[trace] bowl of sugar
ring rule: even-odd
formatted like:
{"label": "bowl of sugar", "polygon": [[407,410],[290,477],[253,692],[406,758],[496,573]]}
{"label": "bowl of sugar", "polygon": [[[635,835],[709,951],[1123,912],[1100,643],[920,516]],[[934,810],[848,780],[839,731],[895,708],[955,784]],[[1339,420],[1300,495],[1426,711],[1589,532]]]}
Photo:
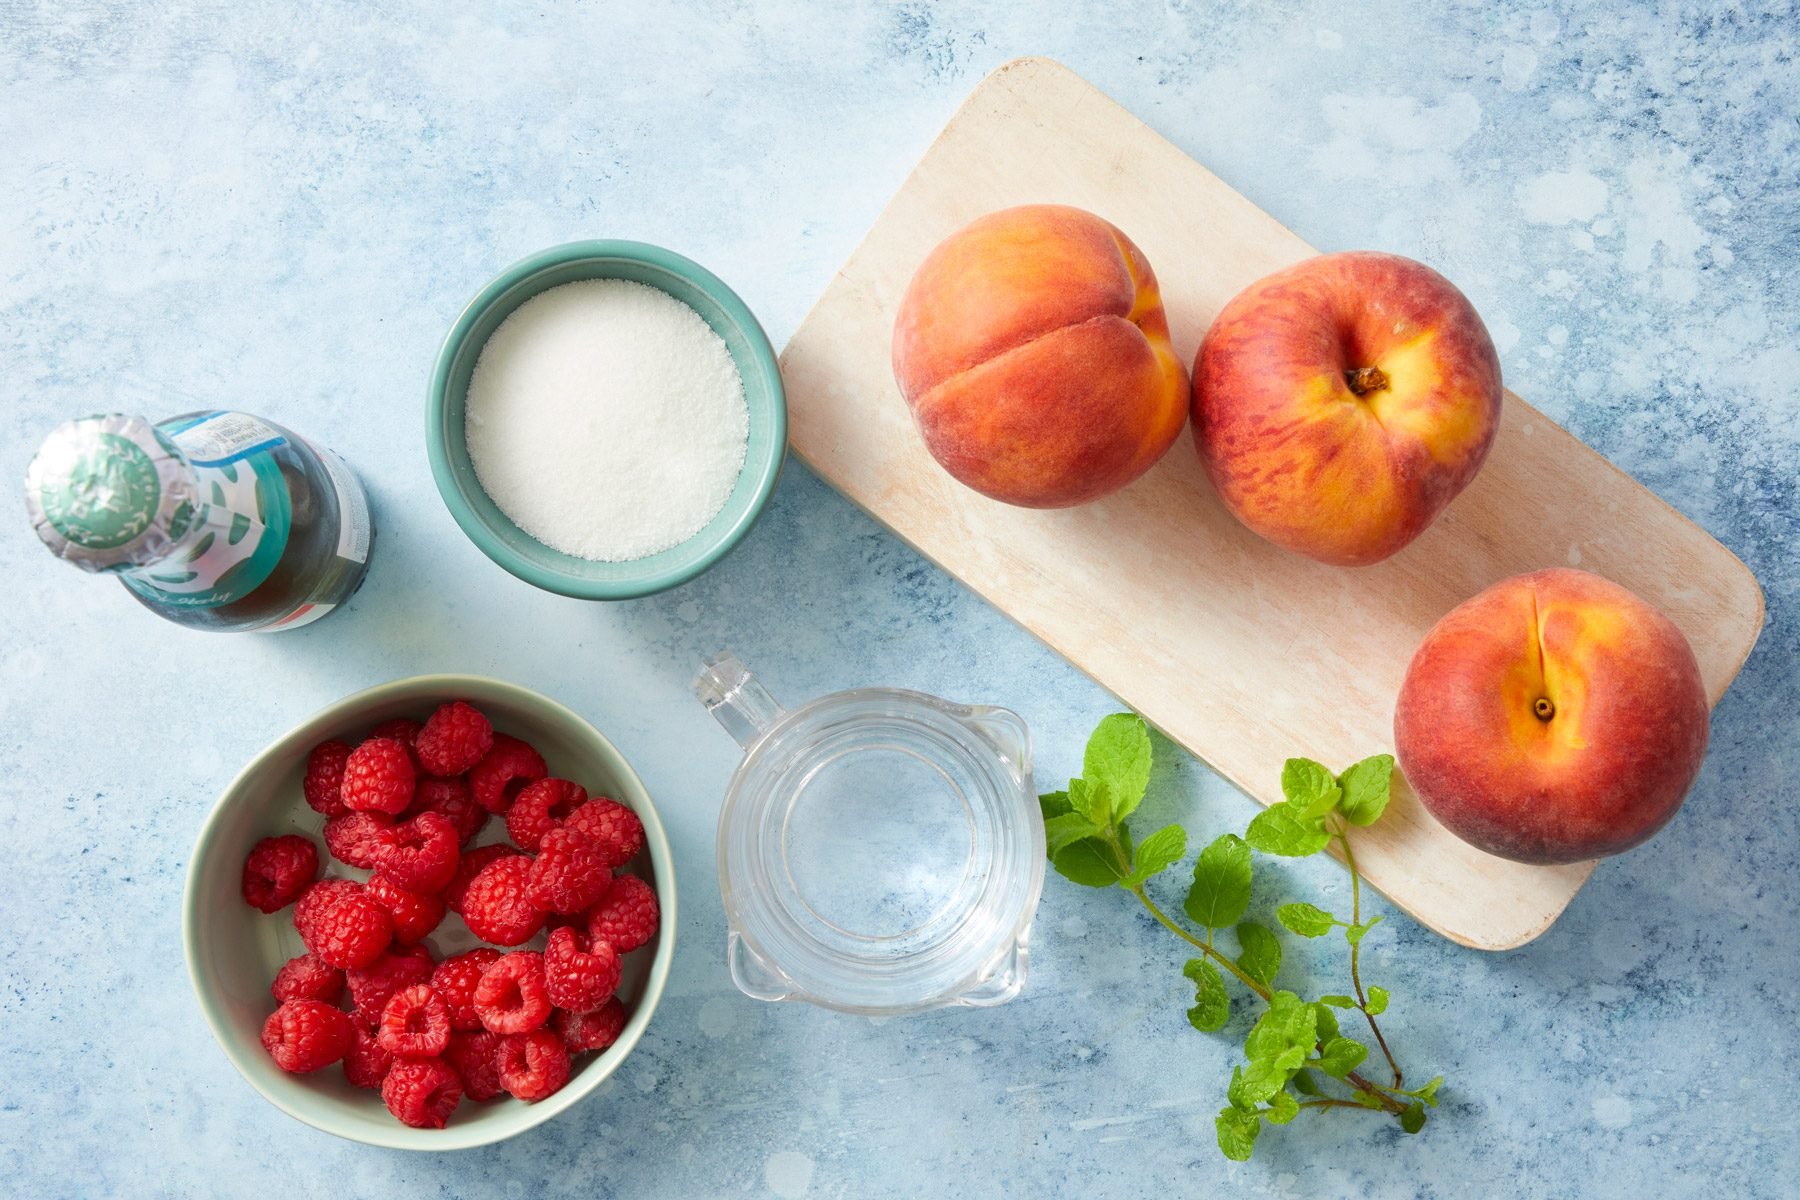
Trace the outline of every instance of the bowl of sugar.
{"label": "bowl of sugar", "polygon": [[645,596],[677,586],[711,567],[744,537],[773,492],[786,450],[786,398],[773,349],[753,314],[736,294],[708,270],[678,254],[646,243],[597,239],[556,246],[516,263],[490,282],[459,315],[440,351],[428,395],[427,442],[434,479],[454,519],[477,546],[504,569],[538,587],[577,598],[612,600]]}

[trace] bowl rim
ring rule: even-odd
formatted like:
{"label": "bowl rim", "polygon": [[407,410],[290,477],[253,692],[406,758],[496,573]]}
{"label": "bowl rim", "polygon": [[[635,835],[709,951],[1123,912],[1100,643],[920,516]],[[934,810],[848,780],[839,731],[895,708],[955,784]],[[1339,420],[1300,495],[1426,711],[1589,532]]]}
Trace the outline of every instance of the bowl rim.
{"label": "bowl rim", "polygon": [[[773,492],[786,458],[788,423],[785,389],[777,357],[764,329],[744,301],[717,276],[698,263],[674,251],[649,243],[620,239],[589,239],[558,244],[522,258],[501,271],[464,306],[440,346],[428,391],[426,442],[433,479],[454,520],[483,553],[514,576],[545,590],[580,599],[611,600],[642,598],[680,585],[705,572],[736,547],[761,514]],[[442,428],[453,363],[476,323],[501,296],[528,277],[556,266],[587,260],[629,261],[650,265],[686,279],[713,299],[742,333],[761,372],[771,383],[774,402],[770,426],[770,454],[766,460],[744,464],[759,473],[749,504],[709,552],[654,573],[628,579],[595,580],[578,577],[523,559],[497,535],[466,498],[456,479]]]}
{"label": "bowl rim", "polygon": [[[226,1057],[254,1091],[284,1113],[320,1131],[355,1142],[391,1149],[425,1152],[462,1150],[499,1142],[539,1126],[586,1098],[614,1073],[636,1047],[659,1004],[672,969],[678,923],[678,899],[673,858],[667,835],[647,788],[621,752],[598,728],[572,709],[527,687],[486,676],[462,674],[429,674],[402,678],[366,688],[317,710],[268,743],[220,791],[202,823],[189,858],[182,899],[182,946],[190,984],[209,1030]],[[614,1045],[578,1079],[547,1099],[524,1106],[516,1120],[496,1126],[452,1125],[442,1130],[419,1130],[398,1124],[386,1135],[323,1115],[337,1112],[331,1104],[312,1112],[289,1103],[283,1094],[265,1088],[248,1069],[199,970],[198,889],[196,869],[223,818],[228,800],[288,744],[315,736],[330,723],[345,721],[352,711],[378,702],[431,696],[484,698],[502,694],[524,706],[545,707],[587,732],[616,759],[621,783],[635,787],[644,800],[643,822],[661,916],[656,953],[640,999]]]}

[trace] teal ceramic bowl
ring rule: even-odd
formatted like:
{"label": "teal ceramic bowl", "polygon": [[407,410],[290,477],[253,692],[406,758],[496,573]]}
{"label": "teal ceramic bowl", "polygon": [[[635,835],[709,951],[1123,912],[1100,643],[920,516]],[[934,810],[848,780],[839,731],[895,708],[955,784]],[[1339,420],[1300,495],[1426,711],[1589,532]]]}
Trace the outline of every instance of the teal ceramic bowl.
{"label": "teal ceramic bowl", "polygon": [[[439,675],[401,680],[361,692],[322,710],[281,737],[254,759],[224,790],[201,830],[189,867],[184,900],[183,937],[190,978],[203,1014],[226,1055],[253,1087],[278,1108],[321,1131],[372,1145],[409,1150],[454,1150],[500,1141],[549,1120],[589,1095],[617,1070],[642,1036],[664,990],[674,952],[677,909],[672,859],[666,835],[643,784],[614,745],[574,712],[524,688],[482,677]],[[389,1114],[377,1092],[353,1088],[336,1065],[303,1076],[281,1072],[261,1047],[260,1030],[275,1006],[269,987],[281,964],[305,950],[292,924],[292,906],[266,916],[241,899],[242,866],[251,848],[264,837],[300,832],[319,846],[323,872],[363,879],[367,875],[327,859],[321,833],[323,818],[304,803],[300,786],[310,747],[331,737],[355,739],[379,721],[402,716],[423,720],[440,702],[466,698],[489,716],[497,730],[523,738],[542,753],[552,774],[616,798],[638,812],[646,830],[646,850],[625,868],[653,883],[663,913],[656,942],[625,955],[619,994],[630,1012],[629,1022],[611,1048],[579,1057],[568,1084],[545,1100],[530,1105],[507,1097],[482,1103],[462,1102],[444,1130],[411,1129]],[[452,913],[425,942],[440,959],[478,944]],[[504,823],[495,818],[477,840],[483,843],[504,838]]]}
{"label": "teal ceramic bowl", "polygon": [[[456,522],[484,553],[511,573],[539,587],[576,598],[610,600],[640,597],[678,586],[711,567],[745,536],[772,494],[785,456],[787,433],[785,394],[774,351],[758,322],[739,297],[713,274],[685,257],[650,244],[599,239],[550,248],[512,265],[484,288],[458,317],[441,349],[431,383],[428,408],[427,445],[435,481]],[[468,456],[464,435],[464,400],[474,366],[490,335],[516,308],[542,291],[571,282],[601,278],[629,280],[656,287],[693,308],[724,341],[742,378],[750,420],[745,466],[723,508],[708,525],[684,543],[643,559],[612,563],[587,560],[552,549],[518,528],[482,489]]]}

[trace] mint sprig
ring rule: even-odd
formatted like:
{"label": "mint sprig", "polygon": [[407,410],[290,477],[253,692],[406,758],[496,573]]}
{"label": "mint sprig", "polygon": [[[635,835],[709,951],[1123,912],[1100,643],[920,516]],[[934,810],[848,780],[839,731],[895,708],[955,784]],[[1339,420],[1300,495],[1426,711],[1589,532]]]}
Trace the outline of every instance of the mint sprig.
{"label": "mint sprig", "polygon": [[[1244,1063],[1234,1068],[1215,1127],[1219,1148],[1230,1160],[1248,1160],[1264,1124],[1287,1125],[1303,1110],[1366,1108],[1389,1116],[1408,1134],[1421,1131],[1442,1083],[1441,1075],[1418,1089],[1403,1089],[1403,1074],[1376,1020],[1390,1005],[1389,990],[1361,982],[1360,945],[1383,917],[1362,918],[1360,877],[1350,842],[1350,830],[1377,822],[1388,804],[1394,759],[1384,754],[1365,759],[1336,774],[1308,758],[1288,759],[1281,776],[1284,801],[1257,814],[1242,837],[1225,833],[1200,850],[1182,910],[1202,933],[1183,928],[1149,896],[1146,884],[1186,855],[1187,834],[1180,825],[1165,826],[1134,844],[1127,822],[1147,793],[1153,754],[1147,727],[1135,713],[1104,717],[1085,748],[1082,777],[1041,798],[1050,862],[1060,874],[1086,887],[1122,887],[1138,899],[1151,916],[1200,955],[1186,961],[1182,972],[1195,988],[1187,1019],[1201,1032],[1217,1032],[1229,1022],[1232,1002],[1225,978],[1229,975],[1266,1006],[1244,1040]],[[1311,940],[1341,928],[1349,950],[1350,994],[1324,994],[1311,1001],[1274,985],[1285,957],[1280,936],[1266,925],[1245,920],[1252,894],[1253,851],[1284,857],[1309,856],[1336,845],[1351,876],[1351,911],[1347,919],[1306,902],[1284,903],[1275,914],[1282,929]],[[1391,1074],[1391,1084],[1378,1084],[1358,1071],[1371,1054],[1369,1046],[1341,1031],[1337,1012],[1360,1012]]]}

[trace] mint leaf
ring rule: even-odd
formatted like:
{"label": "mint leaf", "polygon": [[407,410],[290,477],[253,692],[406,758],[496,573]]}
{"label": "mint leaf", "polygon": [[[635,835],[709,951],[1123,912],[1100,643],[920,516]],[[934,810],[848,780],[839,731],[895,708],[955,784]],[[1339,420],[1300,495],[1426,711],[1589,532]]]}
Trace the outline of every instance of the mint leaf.
{"label": "mint leaf", "polygon": [[1383,920],[1379,915],[1361,924],[1346,927],[1345,934],[1347,941],[1353,946],[1358,945],[1368,932]]}
{"label": "mint leaf", "polygon": [[1281,924],[1294,933],[1310,938],[1319,937],[1329,932],[1336,922],[1331,914],[1308,903],[1290,903],[1280,907],[1276,914]]}
{"label": "mint leaf", "polygon": [[1245,1041],[1246,1056],[1251,1062],[1266,1061],[1289,1061],[1291,1053],[1297,1051],[1302,1055],[1302,1059],[1293,1063],[1295,1069],[1317,1042],[1314,1006],[1303,1001],[1293,993],[1283,990],[1274,992],[1268,1007],[1251,1030]]}
{"label": "mint leaf", "polygon": [[1225,1157],[1233,1161],[1248,1161],[1252,1155],[1256,1137],[1261,1127],[1260,1118],[1253,1114],[1246,1114],[1233,1107],[1225,1107],[1214,1120],[1218,1145]]}
{"label": "mint leaf", "polygon": [[1121,877],[1103,843],[1092,838],[1071,843],[1050,859],[1056,872],[1076,883],[1097,888],[1109,887],[1118,882]]}
{"label": "mint leaf", "polygon": [[1047,819],[1045,823],[1047,854],[1052,860],[1071,843],[1088,838],[1098,837],[1103,831],[1086,817],[1078,813],[1068,812]]}
{"label": "mint leaf", "polygon": [[1437,1076],[1421,1087],[1409,1093],[1428,1105],[1435,1107],[1437,1103],[1437,1093],[1443,1082],[1443,1076]]}
{"label": "mint leaf", "polygon": [[1249,845],[1235,835],[1227,834],[1221,836],[1203,850],[1194,868],[1194,882],[1183,905],[1187,915],[1197,923],[1212,929],[1229,927],[1242,919],[1251,898],[1252,858]]}
{"label": "mint leaf", "polygon": [[1307,758],[1289,758],[1284,765],[1281,778],[1281,785],[1284,797],[1297,808],[1305,808],[1338,789],[1337,781],[1330,771],[1321,764]]}
{"label": "mint leaf", "polygon": [[1236,927],[1241,949],[1237,964],[1250,976],[1266,986],[1272,984],[1281,964],[1282,954],[1278,939],[1265,926],[1252,922],[1244,922]]}
{"label": "mint leaf", "polygon": [[1338,807],[1343,816],[1355,826],[1369,826],[1379,819],[1389,802],[1394,758],[1387,754],[1380,754],[1360,761],[1345,770],[1338,778],[1343,795]]}
{"label": "mint leaf", "polygon": [[1057,791],[1039,795],[1039,801],[1043,817],[1046,822],[1072,811],[1072,806],[1067,791]]}
{"label": "mint leaf", "polygon": [[1368,989],[1368,1001],[1365,1007],[1366,1012],[1371,1016],[1380,1014],[1386,1010],[1390,996],[1387,990],[1379,986],[1371,985]]}
{"label": "mint leaf", "polygon": [[1146,837],[1136,848],[1133,869],[1123,882],[1126,887],[1137,886],[1183,857],[1186,849],[1186,835],[1183,826],[1174,823]]}
{"label": "mint leaf", "polygon": [[1258,1105],[1270,1099],[1282,1090],[1291,1071],[1277,1066],[1273,1060],[1265,1060],[1234,1069],[1228,1090],[1228,1099],[1233,1106],[1245,1111],[1254,1111]]}
{"label": "mint leaf", "polygon": [[1295,1090],[1304,1095],[1312,1096],[1318,1094],[1317,1085],[1313,1082],[1310,1071],[1306,1069],[1301,1069],[1296,1071],[1290,1081]]}
{"label": "mint leaf", "polygon": [[1188,1017],[1194,1028],[1202,1032],[1216,1032],[1228,1022],[1230,1010],[1229,997],[1218,970],[1209,962],[1196,958],[1185,963],[1183,974],[1196,984],[1195,1004],[1188,1010]]}
{"label": "mint leaf", "polygon": [[1289,857],[1302,857],[1318,852],[1329,843],[1330,835],[1323,827],[1322,821],[1305,819],[1300,811],[1285,802],[1267,808],[1252,820],[1244,836],[1250,845],[1266,853]]}
{"label": "mint leaf", "polygon": [[1085,779],[1071,779],[1068,786],[1067,795],[1073,811],[1086,817],[1097,826],[1104,827],[1111,823],[1110,809],[1104,790]]}
{"label": "mint leaf", "polygon": [[[1150,738],[1144,720],[1132,712],[1108,715],[1097,726],[1086,747],[1083,768],[1084,776],[1089,788],[1105,801],[1111,820],[1122,819],[1137,808],[1147,789],[1150,774],[1152,753]],[[1098,823],[1109,823],[1109,818],[1090,813]]]}
{"label": "mint leaf", "polygon": [[1285,1124],[1291,1122],[1297,1115],[1299,1110],[1298,1103],[1293,1095],[1284,1090],[1277,1093],[1271,1098],[1269,1110],[1264,1114],[1272,1124]]}
{"label": "mint leaf", "polygon": [[1416,1101],[1404,1110],[1400,1117],[1400,1123],[1404,1131],[1409,1134],[1416,1134],[1420,1132],[1426,1123],[1427,1119],[1423,1106],[1420,1102]]}
{"label": "mint leaf", "polygon": [[1380,1095],[1356,1089],[1348,1097],[1355,1103],[1367,1108],[1375,1110],[1384,1110],[1384,1105]]}
{"label": "mint leaf", "polygon": [[1334,1078],[1343,1079],[1367,1057],[1367,1047],[1351,1038],[1339,1036],[1330,1038],[1322,1046],[1317,1064],[1318,1068]]}
{"label": "mint leaf", "polygon": [[1318,1002],[1336,1008],[1347,1009],[1356,1007],[1356,1001],[1348,995],[1329,994],[1320,997]]}
{"label": "mint leaf", "polygon": [[1333,1008],[1322,1003],[1314,1003],[1315,1015],[1316,1037],[1320,1042],[1328,1041],[1338,1033],[1339,1025]]}

